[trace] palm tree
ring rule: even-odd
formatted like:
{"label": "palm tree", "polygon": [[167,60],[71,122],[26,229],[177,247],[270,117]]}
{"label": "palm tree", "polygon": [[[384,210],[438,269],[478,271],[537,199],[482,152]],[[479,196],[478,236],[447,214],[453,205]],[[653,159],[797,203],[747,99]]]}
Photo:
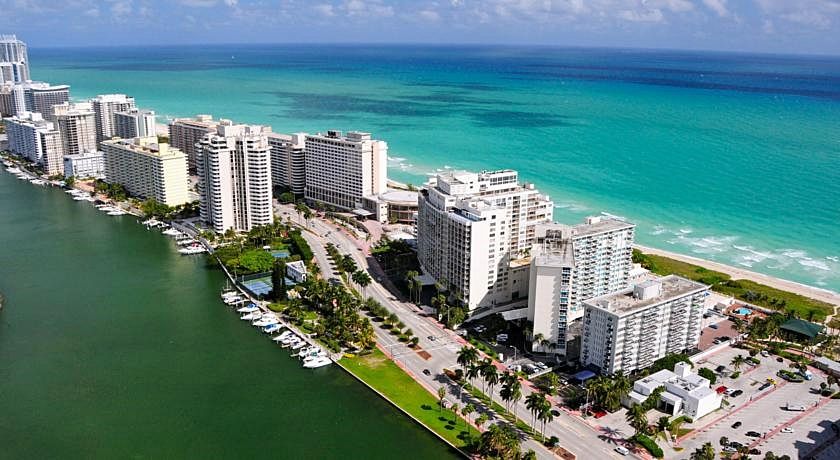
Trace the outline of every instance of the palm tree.
{"label": "palm tree", "polygon": [[509,382],[510,392],[510,398],[512,402],[513,408],[513,412],[515,418],[516,416],[516,405],[522,397],[521,384],[518,378],[515,374],[512,374],[513,378],[511,382]]}
{"label": "palm tree", "polygon": [[479,444],[479,453],[485,458],[493,458],[512,459],[519,458],[520,454],[519,436],[515,428],[507,424],[496,424],[490,426],[486,432],[482,434]]}
{"label": "palm tree", "polygon": [[545,395],[541,393],[537,392],[533,392],[525,398],[525,403],[526,407],[532,414],[532,427],[536,424],[537,415],[540,411],[544,404],[545,399]]}
{"label": "palm tree", "polygon": [[443,407],[443,402],[446,395],[446,391],[445,387],[442,386],[438,388],[437,393],[439,400],[439,404],[441,412]]}
{"label": "palm tree", "polygon": [[536,351],[534,350],[533,349],[535,344],[540,346],[545,339],[544,335],[542,333],[538,333],[533,336],[532,341],[532,351]]}
{"label": "palm tree", "polygon": [[537,460],[537,456],[534,450],[529,450],[522,456],[521,460]]}
{"label": "palm tree", "polygon": [[690,457],[691,460],[715,460],[716,456],[716,452],[714,448],[711,443],[707,442],[693,452]]}
{"label": "palm tree", "polygon": [[467,373],[467,368],[478,360],[478,350],[470,346],[464,345],[457,353],[457,362],[461,367],[464,375],[468,374]]}
{"label": "palm tree", "polygon": [[487,415],[482,413],[476,419],[474,423],[480,429],[482,424],[484,424],[488,419]]}
{"label": "palm tree", "polygon": [[481,365],[477,363],[473,363],[475,364],[470,364],[467,369],[466,376],[471,382],[481,374]]}
{"label": "palm tree", "polygon": [[[432,306],[436,308],[438,315],[438,319],[440,320],[444,314],[448,314],[448,306],[446,302],[446,297],[442,294],[437,294],[432,298],[431,302]],[[448,318],[446,323],[449,323]]]}
{"label": "palm tree", "polygon": [[488,395],[490,396],[491,400],[493,399],[492,394],[493,387],[499,382],[498,370],[497,369],[490,359],[486,359],[486,360],[482,362],[482,366],[481,373],[483,378],[486,383],[490,388]]}
{"label": "palm tree", "polygon": [[467,403],[461,412],[467,422],[469,422],[469,417],[474,411],[475,413],[475,406],[471,403]]}
{"label": "palm tree", "polygon": [[415,287],[414,280],[419,275],[418,271],[410,270],[405,273],[405,280],[407,284],[409,291],[410,297],[409,301],[413,301],[414,287]]}
{"label": "palm tree", "polygon": [[644,433],[648,425],[647,415],[641,405],[637,404],[633,404],[631,408],[627,410],[626,419],[630,426],[634,428],[636,434]]}
{"label": "palm tree", "polygon": [[545,438],[545,426],[553,420],[554,416],[551,411],[551,404],[548,400],[544,398],[538,415],[538,419],[542,422],[542,430],[541,434],[543,441]]}
{"label": "palm tree", "polygon": [[366,288],[372,281],[372,280],[368,273],[362,270],[356,270],[352,275],[352,280],[362,288],[363,297],[366,297]]}
{"label": "palm tree", "polygon": [[732,365],[736,372],[739,371],[740,367],[746,362],[744,357],[743,356],[739,354],[732,358],[731,362],[729,363]]}
{"label": "palm tree", "polygon": [[729,445],[729,441],[727,437],[726,436],[722,436],[719,440],[719,444],[723,447],[725,447]]}
{"label": "palm tree", "polygon": [[656,426],[656,430],[658,434],[662,435],[667,439],[664,435],[668,429],[670,425],[670,418],[667,416],[661,416],[657,421]]}

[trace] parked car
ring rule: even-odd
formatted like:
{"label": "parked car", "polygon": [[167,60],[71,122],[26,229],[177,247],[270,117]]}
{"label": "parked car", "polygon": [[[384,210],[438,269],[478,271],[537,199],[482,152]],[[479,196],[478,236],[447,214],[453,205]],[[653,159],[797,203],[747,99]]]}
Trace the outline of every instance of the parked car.
{"label": "parked car", "polygon": [[726,369],[727,368],[723,365],[720,365],[716,367],[715,372],[720,373]]}
{"label": "parked car", "polygon": [[629,454],[629,450],[626,448],[622,446],[619,446],[614,449],[617,453],[618,453],[624,456],[628,455]]}
{"label": "parked car", "polygon": [[734,447],[736,449],[743,447],[743,444],[739,442],[735,441],[731,441],[729,444],[730,447]]}
{"label": "parked car", "polygon": [[736,391],[738,390],[734,389],[730,389],[732,388],[728,389],[723,393],[727,396],[732,396],[732,394]]}
{"label": "parked car", "polygon": [[730,445],[729,446],[725,446],[723,449],[723,452],[737,452],[737,448],[734,447]]}
{"label": "parked car", "polygon": [[806,407],[803,405],[793,405],[789,403],[788,402],[785,408],[789,411],[805,411]]}
{"label": "parked car", "polygon": [[718,325],[716,324],[711,324],[709,327],[713,329],[718,329]]}
{"label": "parked car", "polygon": [[762,356],[765,357],[769,356],[769,352],[766,350],[762,350],[761,353]]}
{"label": "parked car", "polygon": [[758,388],[759,391],[766,389],[772,386],[772,384],[768,382],[769,383],[765,383]]}
{"label": "parked car", "polygon": [[731,395],[731,397],[737,397],[743,394],[743,390],[737,389]]}
{"label": "parked car", "polygon": [[761,434],[755,431],[748,431],[746,434],[746,436],[751,437],[761,437]]}
{"label": "parked car", "polygon": [[742,422],[740,421],[738,421],[731,425],[732,430],[733,429],[736,429],[740,427],[742,424]]}
{"label": "parked car", "polygon": [[754,449],[750,449],[749,454],[752,455],[759,455],[763,452],[762,451],[756,448],[752,448]]}
{"label": "parked car", "polygon": [[725,386],[720,386],[716,389],[716,393],[721,394],[725,393],[727,391],[727,387]]}
{"label": "parked car", "polygon": [[423,369],[422,372],[423,374],[428,376],[432,374],[431,373],[429,369]]}
{"label": "parked car", "polygon": [[794,433],[794,429],[790,427],[785,427],[780,430],[781,433]]}

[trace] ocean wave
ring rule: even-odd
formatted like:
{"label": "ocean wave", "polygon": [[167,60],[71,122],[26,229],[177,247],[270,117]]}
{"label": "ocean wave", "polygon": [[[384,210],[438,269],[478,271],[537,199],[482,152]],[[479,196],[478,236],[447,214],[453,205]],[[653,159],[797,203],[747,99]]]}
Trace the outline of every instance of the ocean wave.
{"label": "ocean wave", "polygon": [[803,266],[825,271],[831,271],[831,267],[825,262],[820,260],[816,260],[809,258],[799,259],[798,263]]}
{"label": "ocean wave", "polygon": [[584,205],[577,203],[570,202],[568,203],[555,203],[554,208],[559,209],[565,209],[572,212],[582,212],[587,211],[590,209]]}
{"label": "ocean wave", "polygon": [[650,233],[652,235],[659,235],[667,232],[667,228],[661,225],[656,225]]}
{"label": "ocean wave", "polygon": [[682,228],[678,230],[678,233],[684,235],[693,233],[694,230],[690,228]]}

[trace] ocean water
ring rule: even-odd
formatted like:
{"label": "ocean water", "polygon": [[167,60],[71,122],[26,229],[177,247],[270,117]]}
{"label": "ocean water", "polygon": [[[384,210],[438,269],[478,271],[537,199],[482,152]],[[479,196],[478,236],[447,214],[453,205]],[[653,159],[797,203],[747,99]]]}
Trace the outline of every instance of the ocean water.
{"label": "ocean water", "polygon": [[155,109],[162,118],[206,113],[238,121],[271,124],[276,132],[317,131],[332,129],[369,131],[389,142],[389,174],[393,179],[418,184],[439,168],[491,169],[514,168],[556,202],[556,220],[574,224],[586,216],[606,212],[637,222],[639,243],[713,260],[833,290],[840,288],[840,58],[634,50],[531,47],[435,47],[425,46],[232,45],[187,47],[31,49],[32,73],[36,79],[69,84],[76,99],[114,91],[133,95],[141,106]]}

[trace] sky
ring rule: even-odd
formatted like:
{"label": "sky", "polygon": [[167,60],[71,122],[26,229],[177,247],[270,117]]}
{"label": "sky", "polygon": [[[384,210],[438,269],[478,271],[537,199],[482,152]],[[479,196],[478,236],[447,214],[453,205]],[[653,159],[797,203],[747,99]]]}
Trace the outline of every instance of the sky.
{"label": "sky", "polygon": [[569,46],[658,48],[840,55],[840,0],[99,0],[0,0],[0,33],[15,33],[32,47],[171,44],[252,43],[420,43],[531,44]]}

